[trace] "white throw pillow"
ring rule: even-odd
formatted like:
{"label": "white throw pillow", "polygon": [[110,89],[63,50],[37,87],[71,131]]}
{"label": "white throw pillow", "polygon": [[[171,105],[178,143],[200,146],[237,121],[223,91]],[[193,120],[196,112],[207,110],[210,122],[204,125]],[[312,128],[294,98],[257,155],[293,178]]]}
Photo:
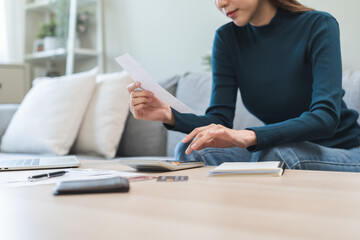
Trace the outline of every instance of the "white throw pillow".
{"label": "white throw pillow", "polygon": [[98,75],[97,80],[97,85],[84,118],[79,134],[74,146],[74,152],[77,154],[86,154],[99,155],[108,158],[112,158],[115,156],[120,139],[123,132],[129,109],[128,102],[129,95],[126,86],[132,82],[133,82],[129,75],[125,72],[119,72],[115,73]]}
{"label": "white throw pillow", "polygon": [[85,112],[96,85],[96,80],[97,68],[91,71],[54,78],[44,78],[36,80],[34,86],[25,97],[11,121],[1,141],[1,151],[6,152],[66,155],[69,151],[74,142],[76,137]]}

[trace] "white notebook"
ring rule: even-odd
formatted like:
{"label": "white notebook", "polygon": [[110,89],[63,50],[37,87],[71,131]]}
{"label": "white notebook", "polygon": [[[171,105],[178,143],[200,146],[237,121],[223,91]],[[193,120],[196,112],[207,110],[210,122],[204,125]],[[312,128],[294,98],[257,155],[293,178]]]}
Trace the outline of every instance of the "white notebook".
{"label": "white notebook", "polygon": [[228,175],[236,175],[251,174],[262,175],[277,176],[281,176],[285,170],[285,166],[284,162],[280,161],[269,161],[265,162],[225,162],[209,172],[211,176]]}

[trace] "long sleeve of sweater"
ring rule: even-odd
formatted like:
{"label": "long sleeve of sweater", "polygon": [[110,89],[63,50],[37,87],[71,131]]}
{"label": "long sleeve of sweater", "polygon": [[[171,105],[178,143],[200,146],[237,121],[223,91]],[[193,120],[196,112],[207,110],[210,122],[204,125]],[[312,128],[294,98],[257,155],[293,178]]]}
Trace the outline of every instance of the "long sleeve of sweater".
{"label": "long sleeve of sweater", "polygon": [[268,25],[256,27],[249,24],[243,27],[239,27],[232,23],[226,24],[217,30],[214,41],[212,58],[213,82],[210,106],[203,117],[192,114],[182,114],[172,110],[176,118],[176,123],[175,127],[165,126],[169,129],[189,133],[195,128],[213,123],[221,124],[232,129],[236,102],[236,95],[239,88],[243,103],[247,110],[263,122],[264,126],[250,126],[246,129],[254,131],[257,137],[257,145],[249,147],[248,151],[258,151],[266,148],[288,143],[307,141],[313,142],[324,146],[348,149],[360,145],[360,128],[357,122],[359,115],[356,111],[348,109],[342,98],[344,94],[342,87],[342,71],[339,27],[337,21],[328,13],[313,11],[298,13],[293,13],[279,9],[276,15]]}

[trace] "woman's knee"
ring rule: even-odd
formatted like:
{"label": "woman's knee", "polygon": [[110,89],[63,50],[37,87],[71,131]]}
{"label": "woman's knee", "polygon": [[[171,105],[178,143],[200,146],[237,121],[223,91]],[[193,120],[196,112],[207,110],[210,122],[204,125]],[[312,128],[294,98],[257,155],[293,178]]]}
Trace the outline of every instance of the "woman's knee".
{"label": "woman's knee", "polygon": [[189,143],[185,143],[185,145],[181,140],[176,146],[174,152],[176,161],[177,160],[181,160],[183,161],[190,160],[189,154],[188,156],[185,152],[188,147],[190,143],[189,141]]}
{"label": "woman's knee", "polygon": [[258,152],[253,153],[251,161],[253,162],[272,161],[283,161],[288,169],[298,168],[296,167],[299,166],[299,156],[298,158],[299,153],[295,150],[298,149],[292,144],[285,144],[280,146],[279,146],[262,150]]}

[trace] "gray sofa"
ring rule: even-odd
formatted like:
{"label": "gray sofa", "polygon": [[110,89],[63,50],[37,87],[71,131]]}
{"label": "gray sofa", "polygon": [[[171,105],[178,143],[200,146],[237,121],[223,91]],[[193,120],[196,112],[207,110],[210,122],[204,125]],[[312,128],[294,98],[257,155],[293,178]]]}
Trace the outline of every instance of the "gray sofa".
{"label": "gray sofa", "polygon": [[[125,129],[118,147],[117,157],[159,156],[173,156],[175,146],[185,135],[177,132],[167,131],[160,122],[152,122],[134,119],[130,113],[127,120]],[[166,89],[190,107],[198,114],[203,114],[208,106],[210,101],[211,87],[211,77],[210,73],[187,73],[182,75],[178,75],[162,81],[159,83]],[[345,101],[350,108],[360,111],[360,71],[344,72],[343,79],[343,88],[346,90]],[[248,126],[258,126],[262,124],[259,120],[252,116],[244,107],[239,96],[235,115],[234,124],[234,129],[243,129]],[[13,115],[16,111],[18,105],[4,104],[0,104],[0,138],[2,137]],[[8,157],[14,154],[4,153],[0,153],[0,158]],[[78,156],[82,158],[98,158],[93,156]],[[357,121],[360,123],[360,119]]]}

